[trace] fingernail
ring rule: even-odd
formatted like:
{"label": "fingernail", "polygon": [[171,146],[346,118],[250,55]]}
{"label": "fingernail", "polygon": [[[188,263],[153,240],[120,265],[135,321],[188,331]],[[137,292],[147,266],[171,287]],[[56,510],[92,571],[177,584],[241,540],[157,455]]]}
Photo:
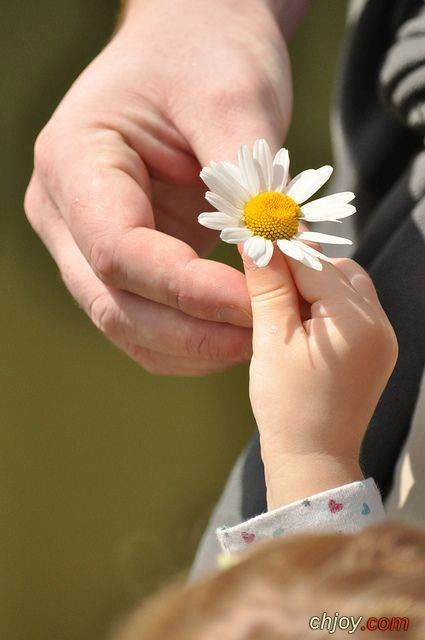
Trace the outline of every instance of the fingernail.
{"label": "fingernail", "polygon": [[241,308],[237,307],[226,307],[219,310],[217,315],[219,322],[224,322],[235,325],[246,327],[252,327],[252,315],[248,312]]}

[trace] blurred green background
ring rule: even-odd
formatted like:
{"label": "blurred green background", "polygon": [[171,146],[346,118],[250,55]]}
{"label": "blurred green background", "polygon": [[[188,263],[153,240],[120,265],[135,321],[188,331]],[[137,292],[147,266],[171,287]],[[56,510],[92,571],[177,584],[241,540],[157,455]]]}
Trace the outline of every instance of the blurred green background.
{"label": "blurred green background", "polygon": [[[21,204],[32,166],[32,146],[36,135],[73,80],[110,37],[117,14],[117,0],[0,0],[2,56],[0,60],[2,241],[0,272],[2,281],[2,363],[0,453],[0,637],[16,640],[85,640],[105,637],[113,621],[134,602],[189,565],[196,545],[233,462],[254,428],[247,396],[247,368],[242,366],[226,374],[199,379],[152,378],[119,352],[98,333],[68,295],[49,256],[26,222]],[[295,81],[295,117],[289,140],[295,170],[331,161],[328,120],[334,76],[344,30],[346,2],[339,0],[317,0],[291,46]],[[217,257],[236,264],[233,247],[221,247]]]}

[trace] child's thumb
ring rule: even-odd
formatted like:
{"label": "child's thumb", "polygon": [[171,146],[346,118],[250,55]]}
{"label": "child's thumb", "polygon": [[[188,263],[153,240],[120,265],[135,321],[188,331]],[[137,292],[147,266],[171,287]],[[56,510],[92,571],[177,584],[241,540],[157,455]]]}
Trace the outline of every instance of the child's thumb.
{"label": "child's thumb", "polygon": [[267,267],[257,267],[249,257],[243,253],[243,246],[239,245],[239,249],[243,260],[248,290],[251,301],[253,320],[254,341],[262,333],[262,343],[265,334],[275,336],[277,343],[282,344],[282,338],[288,337],[297,328],[302,326],[299,305],[298,293],[286,260],[283,254],[275,248],[271,261]]}

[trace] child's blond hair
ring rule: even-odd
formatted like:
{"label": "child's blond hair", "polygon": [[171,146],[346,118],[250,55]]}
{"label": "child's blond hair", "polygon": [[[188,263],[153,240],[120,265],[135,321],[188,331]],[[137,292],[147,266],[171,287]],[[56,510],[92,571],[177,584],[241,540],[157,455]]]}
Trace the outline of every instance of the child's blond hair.
{"label": "child's blond hair", "polygon": [[327,534],[321,535],[296,535],[259,546],[232,567],[196,584],[184,587],[174,585],[150,600],[134,613],[118,632],[116,640],[295,640],[351,637],[346,630],[336,629],[331,636],[328,629],[310,629],[310,621],[313,616],[321,620],[324,612],[331,617],[337,613],[341,616],[363,617],[356,631],[362,637],[381,637],[386,631],[361,629],[369,618],[408,619],[408,631],[405,621],[394,622],[394,628],[386,637],[393,639],[403,638],[425,640],[425,532],[396,523],[387,523],[372,527],[356,535]]}

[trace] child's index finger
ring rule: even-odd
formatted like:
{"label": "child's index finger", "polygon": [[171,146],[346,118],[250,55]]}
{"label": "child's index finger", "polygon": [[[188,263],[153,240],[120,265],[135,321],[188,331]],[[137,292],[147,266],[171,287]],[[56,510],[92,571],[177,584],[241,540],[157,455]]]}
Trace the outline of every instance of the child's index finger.
{"label": "child's index finger", "polygon": [[344,273],[336,266],[329,261],[323,262],[321,271],[317,271],[307,268],[299,262],[295,260],[289,260],[288,265],[296,287],[303,299],[308,303],[312,305],[322,302],[337,302],[344,301],[348,303],[354,296],[359,297],[357,293]]}

